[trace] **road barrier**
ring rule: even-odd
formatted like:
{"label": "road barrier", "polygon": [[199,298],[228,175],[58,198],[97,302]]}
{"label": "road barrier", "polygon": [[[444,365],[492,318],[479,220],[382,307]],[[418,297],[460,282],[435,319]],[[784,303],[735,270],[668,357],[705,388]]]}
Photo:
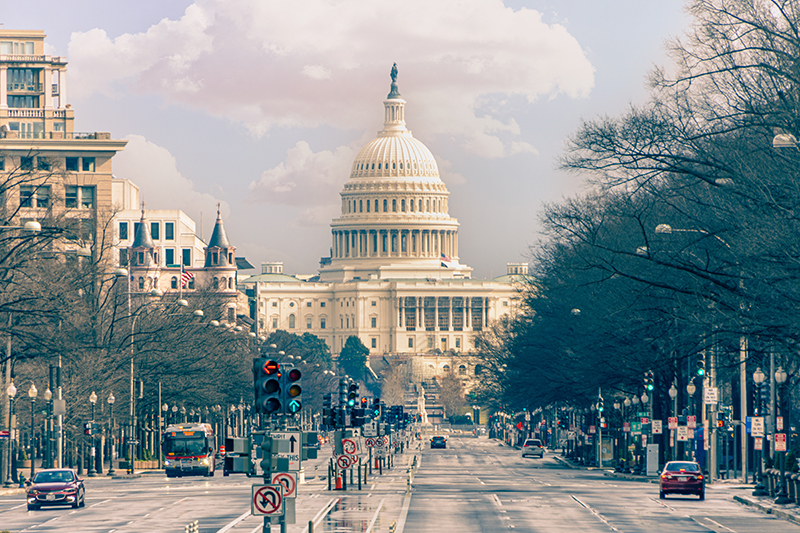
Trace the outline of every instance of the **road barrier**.
{"label": "road barrier", "polygon": [[199,522],[196,520],[184,526],[184,533],[199,533]]}

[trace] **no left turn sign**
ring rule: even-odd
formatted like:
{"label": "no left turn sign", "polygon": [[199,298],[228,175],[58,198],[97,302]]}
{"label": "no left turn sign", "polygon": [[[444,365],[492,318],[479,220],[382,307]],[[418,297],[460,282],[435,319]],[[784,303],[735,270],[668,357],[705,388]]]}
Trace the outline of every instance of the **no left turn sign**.
{"label": "no left turn sign", "polygon": [[365,440],[365,445],[370,448],[373,448],[375,445],[375,439],[370,437]]}
{"label": "no left turn sign", "polygon": [[280,484],[272,484],[268,485],[252,485],[251,515],[276,516],[282,516],[284,512],[282,491],[284,486]]}
{"label": "no left turn sign", "polygon": [[343,439],[342,443],[343,451],[347,454],[352,455],[357,452],[357,446],[355,441],[351,439]]}
{"label": "no left turn sign", "polygon": [[355,458],[353,456],[345,455],[341,455],[337,457],[337,466],[341,469],[347,469],[355,462]]}

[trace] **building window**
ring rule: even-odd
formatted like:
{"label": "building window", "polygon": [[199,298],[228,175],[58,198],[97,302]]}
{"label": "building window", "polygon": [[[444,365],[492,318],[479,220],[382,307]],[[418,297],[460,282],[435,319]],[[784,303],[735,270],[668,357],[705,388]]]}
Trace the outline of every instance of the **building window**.
{"label": "building window", "polygon": [[82,172],[95,172],[95,157],[82,157]]}
{"label": "building window", "polygon": [[326,302],[322,301],[324,302],[320,302],[320,307],[324,308],[325,306],[326,308]]}
{"label": "building window", "polygon": [[212,287],[214,289],[218,289],[219,287],[219,278],[215,277],[213,278]]}
{"label": "building window", "polygon": [[151,235],[152,239],[157,240],[161,239],[160,238],[160,223],[158,222],[151,222]]}
{"label": "building window", "polygon": [[377,317],[371,317],[371,326],[372,328],[376,328],[377,326]]}
{"label": "building window", "polygon": [[272,321],[272,327],[273,329],[277,329],[278,327],[278,318],[273,318]]}
{"label": "building window", "polygon": [[34,166],[34,161],[33,157],[21,157],[20,160],[20,170],[26,171],[30,171],[33,170]]}
{"label": "building window", "polygon": [[127,240],[128,238],[128,222],[120,222],[119,225],[119,239],[122,240]]}
{"label": "building window", "polygon": [[295,327],[295,316],[294,314],[290,314],[288,318],[289,318],[289,329],[294,329]]}
{"label": "building window", "polygon": [[127,266],[128,264],[128,250],[126,249],[120,249],[119,252],[119,262],[120,266]]}
{"label": "building window", "polygon": [[396,199],[393,199],[392,202],[392,210],[393,212],[397,212],[397,204]]}
{"label": "building window", "polygon": [[65,170],[71,172],[77,172],[79,169],[79,158],[75,157],[66,157],[65,162]]}
{"label": "building window", "polygon": [[5,159],[2,157],[0,157],[0,171],[4,171],[5,169]]}
{"label": "building window", "polygon": [[312,320],[311,318],[307,318],[306,323],[306,329],[312,329]]}
{"label": "building window", "polygon": [[371,341],[371,348],[375,349],[376,347],[377,349],[377,340],[376,338],[372,338]]}
{"label": "building window", "polygon": [[372,307],[376,307],[377,303],[376,301],[371,301],[371,305]]}
{"label": "building window", "polygon": [[43,171],[47,171],[51,170],[51,164],[49,158],[39,157],[37,159],[37,165],[38,169]]}
{"label": "building window", "polygon": [[455,341],[455,346],[456,348],[460,348],[461,346],[461,340],[460,338],[456,338]]}
{"label": "building window", "polygon": [[174,223],[172,222],[165,222],[165,240],[173,240],[175,239],[174,232]]}
{"label": "building window", "polygon": [[312,308],[312,303],[313,302],[310,301],[306,302],[306,306],[310,308],[311,306]]}
{"label": "building window", "polygon": [[325,318],[321,318],[320,321],[320,329],[326,329],[326,320]]}
{"label": "building window", "polygon": [[176,276],[172,276],[174,277],[171,277],[171,289],[177,289],[178,287],[177,277]]}
{"label": "building window", "polygon": [[502,302],[502,306],[504,307],[508,307],[508,305],[509,305],[507,300],[503,300]]}
{"label": "building window", "polygon": [[370,208],[371,202],[368,200],[367,199],[366,206],[366,212],[368,213],[370,212]]}
{"label": "building window", "polygon": [[467,372],[466,366],[464,365],[460,365],[458,368],[458,375],[461,376],[466,376]]}
{"label": "building window", "polygon": [[227,308],[228,314],[228,322],[234,324],[236,320],[235,315],[235,308],[231,307]]}
{"label": "building window", "polygon": [[375,199],[374,204],[374,211],[377,213],[379,210],[379,200],[377,199]]}
{"label": "building window", "polygon": [[387,212],[388,201],[385,198],[383,201],[383,212]]}
{"label": "building window", "polygon": [[88,187],[67,185],[65,188],[65,208],[73,208],[90,209],[94,208],[94,187]]}
{"label": "building window", "polygon": [[450,366],[446,364],[444,365],[443,365],[442,369],[445,374],[448,374],[450,371]]}
{"label": "building window", "polygon": [[175,266],[175,250],[170,248],[166,248],[168,249],[165,249],[165,262],[167,266]]}
{"label": "building window", "polygon": [[408,348],[413,348],[413,338],[408,338]]}
{"label": "building window", "polygon": [[359,212],[363,212],[363,200],[359,200]]}
{"label": "building window", "polygon": [[188,289],[194,289],[195,287],[195,278],[193,277],[189,280],[188,285]]}
{"label": "building window", "polygon": [[401,211],[404,212],[406,211],[406,203],[405,199],[402,199],[401,202]]}
{"label": "building window", "polygon": [[182,254],[182,264],[185,266],[190,266],[191,264],[191,249],[183,249],[181,250]]}
{"label": "building window", "polygon": [[138,286],[139,290],[143,290],[144,288],[145,282],[143,277],[139,277],[138,280]]}
{"label": "building window", "polygon": [[20,186],[20,207],[35,208],[47,208],[50,204],[50,186]]}
{"label": "building window", "polygon": [[273,307],[277,307],[277,301],[273,301],[271,302],[272,306]]}

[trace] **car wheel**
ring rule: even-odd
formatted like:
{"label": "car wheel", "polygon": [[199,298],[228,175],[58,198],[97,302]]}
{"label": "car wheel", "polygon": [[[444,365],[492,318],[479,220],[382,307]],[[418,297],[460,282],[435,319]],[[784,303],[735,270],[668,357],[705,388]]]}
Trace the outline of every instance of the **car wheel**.
{"label": "car wheel", "polygon": [[665,499],[666,497],[666,496],[665,492],[661,491],[660,490],[659,497],[661,499]]}
{"label": "car wheel", "polygon": [[85,492],[84,492],[81,498],[80,503],[80,507],[85,507]]}
{"label": "car wheel", "polygon": [[28,504],[27,506],[27,510],[31,511],[32,510],[38,510],[39,508],[39,506],[38,505],[34,505]]}
{"label": "car wheel", "polygon": [[166,473],[167,478],[174,478],[176,474],[169,472]]}
{"label": "car wheel", "polygon": [[215,472],[214,471],[209,469],[205,474],[205,477],[213,477]]}
{"label": "car wheel", "polygon": [[702,501],[705,499],[704,491],[701,491],[699,494],[699,500]]}

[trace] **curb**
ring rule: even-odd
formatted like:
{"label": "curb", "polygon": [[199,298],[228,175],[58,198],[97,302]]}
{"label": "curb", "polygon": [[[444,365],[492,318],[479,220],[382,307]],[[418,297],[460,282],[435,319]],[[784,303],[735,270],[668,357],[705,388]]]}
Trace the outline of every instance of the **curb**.
{"label": "curb", "polygon": [[752,507],[766,514],[770,514],[797,524],[800,524],[800,517],[798,514],[789,512],[785,510],[769,505],[765,505],[760,502],[751,500],[734,494],[733,500],[741,504]]}
{"label": "curb", "polygon": [[636,476],[629,474],[619,474],[615,472],[605,472],[604,475],[608,477],[611,477],[619,479],[624,479],[630,481],[649,483],[659,483],[659,477]]}
{"label": "curb", "polygon": [[118,480],[132,479],[136,479],[142,477],[142,475],[140,474],[125,474],[121,475],[117,475],[111,476],[111,479]]}

